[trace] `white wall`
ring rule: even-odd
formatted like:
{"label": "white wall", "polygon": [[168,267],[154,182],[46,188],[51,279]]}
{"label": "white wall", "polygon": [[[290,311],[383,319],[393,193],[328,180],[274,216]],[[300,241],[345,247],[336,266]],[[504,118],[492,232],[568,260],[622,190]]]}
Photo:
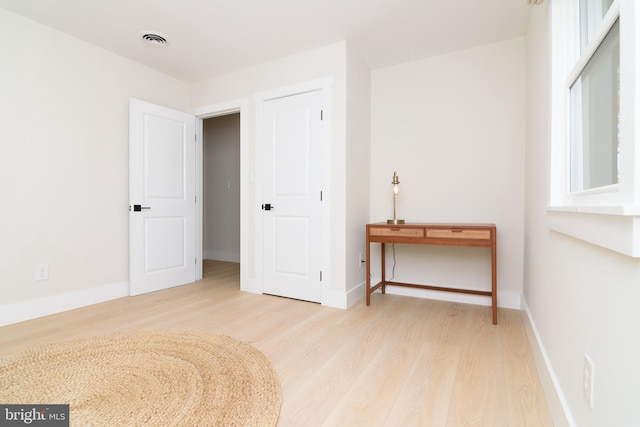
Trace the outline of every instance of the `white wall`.
{"label": "white wall", "polygon": [[204,120],[203,162],[204,166],[203,181],[203,208],[204,212],[203,223],[203,255],[205,259],[212,259],[233,262],[240,262],[240,114],[230,114]]}
{"label": "white wall", "polygon": [[[34,22],[0,9],[0,121],[1,156],[0,162],[0,324],[121,295],[128,291],[128,98],[132,97],[179,109],[186,109],[189,105],[188,86],[174,79]],[[34,281],[35,266],[40,263],[49,264],[49,281]],[[40,303],[21,304],[34,299]]]}
{"label": "white wall", "polygon": [[352,305],[364,297],[365,264],[358,264],[360,254],[365,255],[365,225],[369,219],[369,186],[370,164],[371,128],[371,72],[368,66],[360,60],[357,54],[348,51],[347,64],[347,135],[345,167],[346,171],[346,229],[345,233],[346,245],[345,254],[346,258],[346,282],[349,295],[348,305]]}
{"label": "white wall", "polygon": [[[416,222],[496,223],[497,229],[498,305],[519,308],[522,289],[524,198],[525,77],[524,38],[518,38],[502,42],[373,71],[372,79],[371,222],[380,222],[393,217],[392,177],[395,170],[399,176],[398,218]],[[488,290],[491,284],[490,253],[487,249],[397,245],[395,280]],[[483,297],[410,290],[411,294],[488,304],[491,299]],[[379,278],[379,257],[374,255],[372,262],[372,276]],[[391,288],[392,292],[408,293],[403,289]],[[376,246],[372,254],[380,254]]]}
{"label": "white wall", "polygon": [[[547,226],[550,117],[550,53],[548,37],[548,2],[531,9],[527,41],[527,109],[525,257],[524,262],[524,291],[529,314],[549,364],[551,379],[547,384],[547,394],[553,396],[551,380],[555,380],[560,396],[557,403],[551,402],[556,425],[599,426],[640,426],[638,399],[640,395],[640,341],[638,337],[640,329],[640,313],[637,308],[640,297],[640,261],[552,231]],[[583,365],[586,352],[595,363],[594,408],[590,410],[582,394]],[[561,406],[564,401],[567,419]]]}

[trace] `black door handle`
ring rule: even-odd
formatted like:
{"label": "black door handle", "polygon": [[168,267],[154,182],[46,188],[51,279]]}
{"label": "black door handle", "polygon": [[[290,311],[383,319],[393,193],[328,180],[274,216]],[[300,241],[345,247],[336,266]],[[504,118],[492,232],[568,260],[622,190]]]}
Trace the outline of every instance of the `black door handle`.
{"label": "black door handle", "polygon": [[275,207],[270,204],[263,204],[262,207],[263,210],[267,210],[268,211],[275,208]]}
{"label": "black door handle", "polygon": [[[133,211],[135,212],[139,212],[143,210],[148,210],[152,208],[150,207],[148,207],[139,205],[135,204],[137,205],[133,205]],[[131,206],[130,209],[131,211]]]}

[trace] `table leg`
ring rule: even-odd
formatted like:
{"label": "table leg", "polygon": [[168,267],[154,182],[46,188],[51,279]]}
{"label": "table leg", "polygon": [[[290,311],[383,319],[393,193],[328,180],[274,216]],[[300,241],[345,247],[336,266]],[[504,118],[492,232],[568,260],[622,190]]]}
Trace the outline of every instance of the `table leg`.
{"label": "table leg", "polygon": [[491,248],[492,252],[492,306],[493,324],[496,325],[497,323],[497,270],[496,272],[497,264],[496,260],[497,256],[496,245],[497,244],[493,243]]}
{"label": "table leg", "polygon": [[386,294],[386,278],[385,269],[386,265],[385,258],[385,243],[381,242],[381,284],[382,282],[381,290],[382,294]]}
{"label": "table leg", "polygon": [[369,306],[370,304],[371,285],[370,270],[370,243],[367,238],[366,247],[366,305]]}

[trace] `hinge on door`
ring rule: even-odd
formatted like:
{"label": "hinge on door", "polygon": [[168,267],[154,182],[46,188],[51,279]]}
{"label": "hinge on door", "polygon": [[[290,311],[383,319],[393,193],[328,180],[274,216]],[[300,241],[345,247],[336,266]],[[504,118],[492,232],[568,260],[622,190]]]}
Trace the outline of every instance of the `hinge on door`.
{"label": "hinge on door", "polygon": [[319,111],[321,112],[321,118],[320,118],[322,122],[323,118],[323,110]]}
{"label": "hinge on door", "polygon": [[320,201],[324,200],[323,199],[323,195],[321,190],[320,192]]}
{"label": "hinge on door", "polygon": [[320,271],[320,281],[322,281],[322,271]]}

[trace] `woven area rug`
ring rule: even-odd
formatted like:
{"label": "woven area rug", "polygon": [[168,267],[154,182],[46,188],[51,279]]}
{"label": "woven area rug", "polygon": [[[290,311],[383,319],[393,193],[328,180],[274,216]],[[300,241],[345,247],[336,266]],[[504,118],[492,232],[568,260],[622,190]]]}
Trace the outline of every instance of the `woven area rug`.
{"label": "woven area rug", "polygon": [[281,405],[281,391],[277,375],[270,363],[262,353],[250,345],[229,337],[201,331],[140,330],[102,336],[33,348],[0,360],[0,402],[4,404],[70,404],[70,426],[274,426],[277,422]]}

